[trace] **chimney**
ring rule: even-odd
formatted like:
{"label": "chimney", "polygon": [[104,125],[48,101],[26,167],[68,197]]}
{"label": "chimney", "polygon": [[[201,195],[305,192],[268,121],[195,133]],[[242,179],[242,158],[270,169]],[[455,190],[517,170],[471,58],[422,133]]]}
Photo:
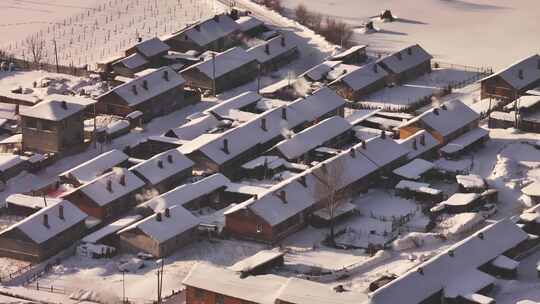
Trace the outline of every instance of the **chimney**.
{"label": "chimney", "polygon": [[132,85],[132,91],[134,95],[138,95],[137,89],[136,85]]}
{"label": "chimney", "polygon": [[146,90],[148,90],[148,81],[147,80],[143,80],[143,82],[142,87]]}
{"label": "chimney", "polygon": [[161,222],[162,220],[162,214],[159,212],[157,212],[156,215],[156,220],[157,222]]}
{"label": "chimney", "polygon": [[283,204],[287,204],[288,203],[286,198],[286,194],[285,190],[281,190],[278,194],[279,197]]}
{"label": "chimney", "polygon": [[356,149],[355,151],[354,147],[350,149],[350,156],[353,158],[357,157],[356,156]]}
{"label": "chimney", "polygon": [[107,191],[112,193],[113,192],[112,187],[112,180],[108,179],[107,182],[106,187]]}
{"label": "chimney", "polygon": [[286,46],[286,40],[284,36],[281,36],[281,46],[284,47]]}
{"label": "chimney", "polygon": [[158,160],[157,164],[160,169],[163,169],[164,168],[163,161],[162,160]]}
{"label": "chimney", "polygon": [[43,214],[43,224],[45,227],[50,228],[48,218],[48,214]]}
{"label": "chimney", "polygon": [[20,111],[19,106],[19,104],[16,104],[15,107],[15,114],[18,115],[19,115],[20,112],[18,111]]}
{"label": "chimney", "polygon": [[229,144],[228,139],[224,139],[223,142],[223,144],[222,151],[227,154],[230,154],[229,148]]}
{"label": "chimney", "polygon": [[167,81],[169,81],[169,75],[167,70],[165,70],[163,74],[163,78]]}
{"label": "chimney", "polygon": [[377,64],[373,64],[373,71],[374,73],[378,73],[378,65]]}
{"label": "chimney", "polygon": [[481,231],[478,235],[479,238],[483,240],[484,240],[484,235]]}
{"label": "chimney", "polygon": [[519,79],[524,79],[524,73],[522,69],[521,68],[518,72],[518,75]]}
{"label": "chimney", "polygon": [[267,129],[266,118],[261,118],[261,128],[263,131],[267,131]]}
{"label": "chimney", "polygon": [[434,108],[433,111],[434,114],[438,116],[439,114],[439,109],[438,108]]}
{"label": "chimney", "polygon": [[307,176],[303,175],[298,179],[300,180],[298,180],[301,185],[306,188],[307,188],[307,184],[306,177]]}
{"label": "chimney", "polygon": [[138,37],[137,40],[139,43],[142,42],[143,38],[142,40],[142,37]]}
{"label": "chimney", "polygon": [[381,139],[386,139],[386,134],[385,130],[382,130],[381,135]]}
{"label": "chimney", "polygon": [[166,208],[164,212],[165,217],[169,218],[171,217],[170,213],[170,209],[168,208]]}
{"label": "chimney", "polygon": [[412,47],[409,47],[407,50],[408,55],[411,56],[412,54]]}
{"label": "chimney", "polygon": [[455,255],[453,250],[449,250],[448,253],[448,254],[450,257],[454,257]]}
{"label": "chimney", "polygon": [[268,56],[270,53],[270,47],[268,43],[266,44],[265,45],[265,52]]}
{"label": "chimney", "polygon": [[62,102],[61,100],[61,107],[65,110],[67,110],[68,106],[67,107],[67,102],[63,100]]}
{"label": "chimney", "polygon": [[196,32],[197,31],[199,31],[200,33],[201,28],[200,30],[200,25],[199,24],[195,25]]}
{"label": "chimney", "polygon": [[126,178],[124,174],[123,173],[120,177],[119,184],[123,186],[126,186]]}
{"label": "chimney", "polygon": [[324,173],[327,173],[327,167],[326,163],[323,162],[321,165],[321,168]]}
{"label": "chimney", "polygon": [[173,162],[173,157],[170,153],[168,156],[167,154],[167,161],[172,164]]}
{"label": "chimney", "polygon": [[281,116],[283,120],[287,120],[287,110],[284,106],[284,108],[282,108],[281,112]]}
{"label": "chimney", "polygon": [[424,146],[426,145],[425,138],[425,134],[422,134],[420,137],[420,143],[423,147]]}
{"label": "chimney", "polygon": [[446,104],[442,104],[441,107],[442,110],[447,110],[447,108]]}
{"label": "chimney", "polygon": [[363,140],[362,139],[361,144],[362,149],[366,149],[367,148],[366,143],[366,142],[367,141]]}
{"label": "chimney", "polygon": [[419,267],[417,270],[418,273],[422,275],[424,275],[424,272],[422,267]]}
{"label": "chimney", "polygon": [[58,211],[59,213],[58,215],[61,220],[64,220],[65,219],[64,214],[64,206],[60,204],[59,203],[59,207]]}
{"label": "chimney", "polygon": [[402,56],[401,52],[397,52],[399,53],[396,53],[396,57],[399,58],[397,59],[401,61],[402,60]]}
{"label": "chimney", "polygon": [[416,150],[418,149],[417,144],[416,138],[414,138],[412,142],[412,147],[415,151]]}
{"label": "chimney", "polygon": [[219,23],[220,22],[219,15],[215,15],[213,19],[214,19],[215,22]]}

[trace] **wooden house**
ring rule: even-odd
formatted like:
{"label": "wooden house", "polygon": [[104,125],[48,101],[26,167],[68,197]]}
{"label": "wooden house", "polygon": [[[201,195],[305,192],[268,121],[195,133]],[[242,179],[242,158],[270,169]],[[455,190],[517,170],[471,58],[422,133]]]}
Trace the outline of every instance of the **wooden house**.
{"label": "wooden house", "polygon": [[[134,55],[135,54],[139,54],[142,58],[146,60],[150,66],[154,67],[158,67],[162,65],[164,61],[162,57],[167,54],[170,49],[169,45],[165,43],[158,38],[155,37],[150,39],[140,42],[130,48],[125,52],[126,56]],[[140,61],[141,58],[138,58],[137,61]]]}
{"label": "wooden house", "polygon": [[41,99],[36,96],[32,94],[20,94],[5,90],[0,90],[0,102],[5,103],[18,105],[22,106],[26,106],[30,107],[35,105],[42,101],[42,99]]}
{"label": "wooden house", "polygon": [[100,250],[99,245],[103,245],[112,247],[117,248],[119,245],[119,236],[117,232],[143,219],[141,215],[136,214],[126,216],[107,224],[82,238],[80,243],[87,244],[91,247],[96,244]]}
{"label": "wooden house", "polygon": [[229,16],[225,14],[220,14],[206,20],[197,22],[179,31],[162,38],[174,51],[183,52],[193,50],[200,52],[210,51],[221,52],[234,46],[237,44],[237,36],[240,32],[240,26]]}
{"label": "wooden house", "polygon": [[78,187],[93,180],[102,175],[111,171],[115,167],[122,167],[127,168],[129,164],[128,160],[129,156],[118,150],[114,149],[98,155],[94,158],[80,164],[79,165],[64,172],[59,175],[61,182],[70,184]]}
{"label": "wooden house", "polygon": [[279,69],[296,59],[299,55],[299,51],[297,45],[288,39],[286,35],[282,34],[256,46],[249,48],[246,52],[255,58],[259,64],[261,73],[266,74]]}
{"label": "wooden house", "polygon": [[122,215],[128,211],[138,203],[136,196],[146,184],[132,172],[124,168],[115,168],[113,171],[99,177],[69,192],[62,194],[61,197],[67,199],[90,216],[100,220],[112,219]]}
{"label": "wooden house", "polygon": [[341,97],[354,101],[361,101],[366,96],[372,93],[385,88],[388,74],[385,70],[381,68],[375,63],[371,63],[363,66],[360,68],[345,74],[329,84],[329,86],[337,92]]}
{"label": "wooden house", "polygon": [[403,124],[399,127],[400,139],[405,139],[423,129],[427,130],[441,145],[445,145],[451,141],[472,130],[478,127],[480,119],[480,115],[474,111],[460,100],[454,100],[445,103],[440,106],[427,111],[413,119]]}
{"label": "wooden house", "polygon": [[358,65],[364,63],[368,59],[367,52],[367,45],[357,45],[331,56],[328,60],[335,61],[340,61],[345,64]]}
{"label": "wooden house", "polygon": [[22,171],[27,170],[31,168],[31,164],[28,157],[18,155],[9,153],[0,153],[0,181],[6,183],[9,179],[19,175]]}
{"label": "wooden house", "polygon": [[212,53],[201,62],[179,72],[187,81],[187,85],[191,87],[196,88],[213,91],[215,88],[215,93],[218,94],[249,82],[255,80],[259,72],[257,59],[245,50],[239,47],[235,47],[224,52],[216,54]]}
{"label": "wooden house", "polygon": [[6,257],[34,262],[41,262],[68,248],[77,241],[85,234],[86,230],[85,222],[87,215],[69,202],[64,200],[56,204],[54,204],[42,209],[21,221],[7,228],[0,232],[0,255]]}
{"label": "wooden house", "polygon": [[22,216],[26,217],[31,215],[46,207],[62,202],[63,200],[60,199],[42,196],[33,196],[22,194],[13,194],[8,196],[5,200],[6,205],[7,209],[7,213],[11,215]]}
{"label": "wooden house", "polygon": [[197,229],[199,221],[190,211],[179,205],[167,208],[135,223],[117,232],[120,240],[120,247],[123,252],[135,253],[144,252],[150,254],[156,258],[160,258],[168,256],[197,238]]}
{"label": "wooden house", "polygon": [[22,109],[20,113],[22,121],[21,127],[23,136],[23,150],[27,150],[48,153],[62,153],[68,151],[75,151],[83,146],[84,140],[84,105],[73,103],[69,103],[65,101],[50,100],[38,104],[29,108]]}
{"label": "wooden house", "polygon": [[244,35],[248,37],[255,37],[259,35],[264,32],[268,31],[269,29],[264,22],[253,16],[249,15],[245,16],[240,16],[235,22],[238,24],[240,32]]}
{"label": "wooden house", "polygon": [[408,159],[411,160],[417,158],[422,158],[428,160],[432,160],[438,158],[438,150],[440,143],[428,131],[424,130],[420,130],[403,139],[396,140],[399,144],[408,148],[409,150]]}
{"label": "wooden house", "polygon": [[481,80],[481,98],[491,98],[511,101],[515,100],[526,93],[526,91],[533,89],[540,86],[540,55],[534,54],[515,63],[504,69]]}
{"label": "wooden house", "polygon": [[532,204],[540,204],[540,182],[533,182],[521,190],[522,194],[526,195],[527,196],[531,199]]}
{"label": "wooden house", "polygon": [[136,74],[148,68],[150,63],[144,56],[138,53],[134,53],[132,54],[113,63],[112,62],[111,68],[113,72],[117,75],[125,77],[134,78]]}
{"label": "wooden house", "polygon": [[431,61],[433,57],[420,46],[421,45],[416,44],[403,49],[389,55],[377,61],[377,64],[387,71],[389,73],[388,80],[389,83],[401,84],[407,81],[413,80],[423,75],[431,72]]}
{"label": "wooden house", "polygon": [[98,97],[97,110],[100,113],[116,115],[124,117],[135,111],[141,111],[143,114],[142,119],[145,123],[155,117],[165,115],[184,107],[190,105],[193,101],[186,99],[184,91],[185,80],[178,74],[168,67],[164,67],[148,73],[129,82],[119,86],[104,94]]}
{"label": "wooden house", "polygon": [[171,150],[158,154],[147,160],[133,166],[129,170],[146,182],[148,188],[153,189],[160,193],[163,193],[181,184],[192,176],[192,170],[194,163],[177,149],[171,149]]}

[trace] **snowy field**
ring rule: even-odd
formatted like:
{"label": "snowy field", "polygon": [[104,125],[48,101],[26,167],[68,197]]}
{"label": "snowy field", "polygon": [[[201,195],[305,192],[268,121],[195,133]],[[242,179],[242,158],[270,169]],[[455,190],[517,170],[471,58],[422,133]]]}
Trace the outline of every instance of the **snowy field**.
{"label": "snowy field", "polygon": [[5,23],[0,25],[0,37],[3,37],[0,48],[21,58],[29,58],[28,49],[24,42],[25,37],[36,36],[46,42],[46,62],[54,64],[54,44],[56,40],[60,65],[69,65],[82,66],[86,64],[90,65],[102,59],[117,55],[136,42],[138,37],[145,39],[170,33],[176,31],[201,18],[210,16],[221,10],[221,6],[210,0],[113,0],[81,1],[53,0],[37,1],[3,0],[0,7],[5,8],[0,13],[0,17]]}
{"label": "snowy field", "polygon": [[413,1],[391,0],[340,0],[336,1],[318,0],[284,0],[285,6],[292,10],[300,3],[306,4],[309,9],[323,14],[336,17],[357,26],[365,22],[385,9],[390,9],[400,20],[393,23],[375,23],[375,27],[379,29],[378,33],[362,34],[358,31],[354,38],[356,42],[369,45],[376,50],[388,52],[418,42],[438,59],[443,61],[476,66],[490,66],[494,68],[501,68],[540,50],[540,42],[538,38],[538,21],[540,17],[537,0],[510,1],[506,0],[417,0]]}

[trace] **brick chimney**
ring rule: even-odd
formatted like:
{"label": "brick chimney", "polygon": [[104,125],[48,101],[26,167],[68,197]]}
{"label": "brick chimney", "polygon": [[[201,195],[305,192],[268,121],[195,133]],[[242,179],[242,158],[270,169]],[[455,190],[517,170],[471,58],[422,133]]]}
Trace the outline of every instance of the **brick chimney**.
{"label": "brick chimney", "polygon": [[170,153],[168,156],[167,154],[167,161],[172,164],[173,162],[173,157]]}
{"label": "brick chimney", "polygon": [[49,224],[48,215],[49,214],[43,214],[43,224],[46,228],[50,228]]}
{"label": "brick chimney", "polygon": [[412,54],[412,47],[409,47],[407,50],[408,55],[411,56]]}
{"label": "brick chimney", "polygon": [[222,151],[227,154],[230,154],[229,148],[229,144],[228,139],[224,139],[223,142],[223,144]]}
{"label": "brick chimney", "polygon": [[167,81],[169,81],[169,74],[167,70],[165,70],[163,74],[163,78]]}
{"label": "brick chimney", "polygon": [[283,120],[287,120],[287,108],[283,107],[281,111],[281,117]]}
{"label": "brick chimney", "polygon": [[169,208],[166,208],[164,212],[165,217],[169,218],[171,217],[170,210]]}
{"label": "brick chimney", "polygon": [[64,206],[60,204],[59,203],[58,215],[61,220],[64,220],[65,219],[64,214]]}
{"label": "brick chimney", "polygon": [[123,173],[120,177],[119,184],[123,186],[126,186],[126,178],[124,174]]}
{"label": "brick chimney", "polygon": [[285,190],[281,190],[278,194],[278,198],[279,197],[283,204],[287,204],[288,203],[287,200],[286,194]]}
{"label": "brick chimney", "polygon": [[138,95],[138,93],[136,85],[132,85],[132,91],[134,95]]}
{"label": "brick chimney", "polygon": [[112,185],[112,180],[108,179],[106,185],[106,187],[107,191],[112,193],[113,192]]}
{"label": "brick chimney", "polygon": [[265,52],[268,56],[270,53],[270,47],[268,43],[266,44],[265,45]]}
{"label": "brick chimney", "polygon": [[148,81],[147,80],[143,80],[142,87],[146,90],[148,90]]}
{"label": "brick chimney", "polygon": [[438,108],[434,108],[433,111],[434,114],[438,116],[439,114],[439,109]]}
{"label": "brick chimney", "polygon": [[420,137],[420,143],[423,147],[424,146],[426,145],[425,138],[425,134],[422,134]]}
{"label": "brick chimney", "polygon": [[156,215],[156,220],[157,222],[161,222],[162,220],[162,214],[159,212],[157,212]]}
{"label": "brick chimney", "polygon": [[524,72],[521,68],[518,72],[518,75],[519,79],[524,79]]}
{"label": "brick chimney", "polygon": [[286,40],[284,36],[281,36],[281,46],[284,47],[286,46]]}
{"label": "brick chimney", "polygon": [[402,60],[402,56],[401,52],[400,52],[396,53],[396,55],[397,59],[401,61]]}
{"label": "brick chimney", "polygon": [[361,144],[362,149],[366,149],[367,148],[367,144],[365,140],[363,140],[362,139]]}
{"label": "brick chimney", "polygon": [[352,158],[356,158],[356,150],[354,148],[354,147],[350,149],[350,155]]}
{"label": "brick chimney", "polygon": [[412,148],[415,150],[419,149],[418,148],[416,138],[413,138],[412,144]]}
{"label": "brick chimney", "polygon": [[61,105],[62,109],[67,110],[68,108],[67,102],[63,100],[62,102],[61,100]]}
{"label": "brick chimney", "polygon": [[267,123],[266,118],[261,118],[261,128],[263,131],[267,131]]}
{"label": "brick chimney", "polygon": [[163,169],[164,168],[163,161],[162,160],[158,160],[157,164],[160,169]]}
{"label": "brick chimney", "polygon": [[306,188],[307,188],[307,184],[306,177],[307,176],[303,175],[298,179],[300,180],[298,180],[301,185]]}

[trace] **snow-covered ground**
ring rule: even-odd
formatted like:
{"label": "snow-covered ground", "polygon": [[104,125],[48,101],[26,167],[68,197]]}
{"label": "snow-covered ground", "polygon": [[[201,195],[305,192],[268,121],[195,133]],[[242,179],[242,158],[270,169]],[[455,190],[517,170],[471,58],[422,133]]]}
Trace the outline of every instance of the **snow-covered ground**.
{"label": "snow-covered ground", "polygon": [[384,9],[389,9],[400,19],[393,23],[374,22],[379,31],[371,34],[362,34],[358,29],[354,38],[357,43],[367,44],[375,50],[387,52],[412,44],[419,43],[440,60],[476,66],[490,66],[496,68],[501,68],[538,51],[540,42],[537,38],[540,12],[537,8],[538,2],[534,0],[511,1],[505,0],[419,0],[412,1],[392,0],[341,0],[337,1],[317,0],[285,0],[283,5],[292,10],[300,3],[304,3],[309,9],[325,15],[333,16],[357,26],[377,15]]}

